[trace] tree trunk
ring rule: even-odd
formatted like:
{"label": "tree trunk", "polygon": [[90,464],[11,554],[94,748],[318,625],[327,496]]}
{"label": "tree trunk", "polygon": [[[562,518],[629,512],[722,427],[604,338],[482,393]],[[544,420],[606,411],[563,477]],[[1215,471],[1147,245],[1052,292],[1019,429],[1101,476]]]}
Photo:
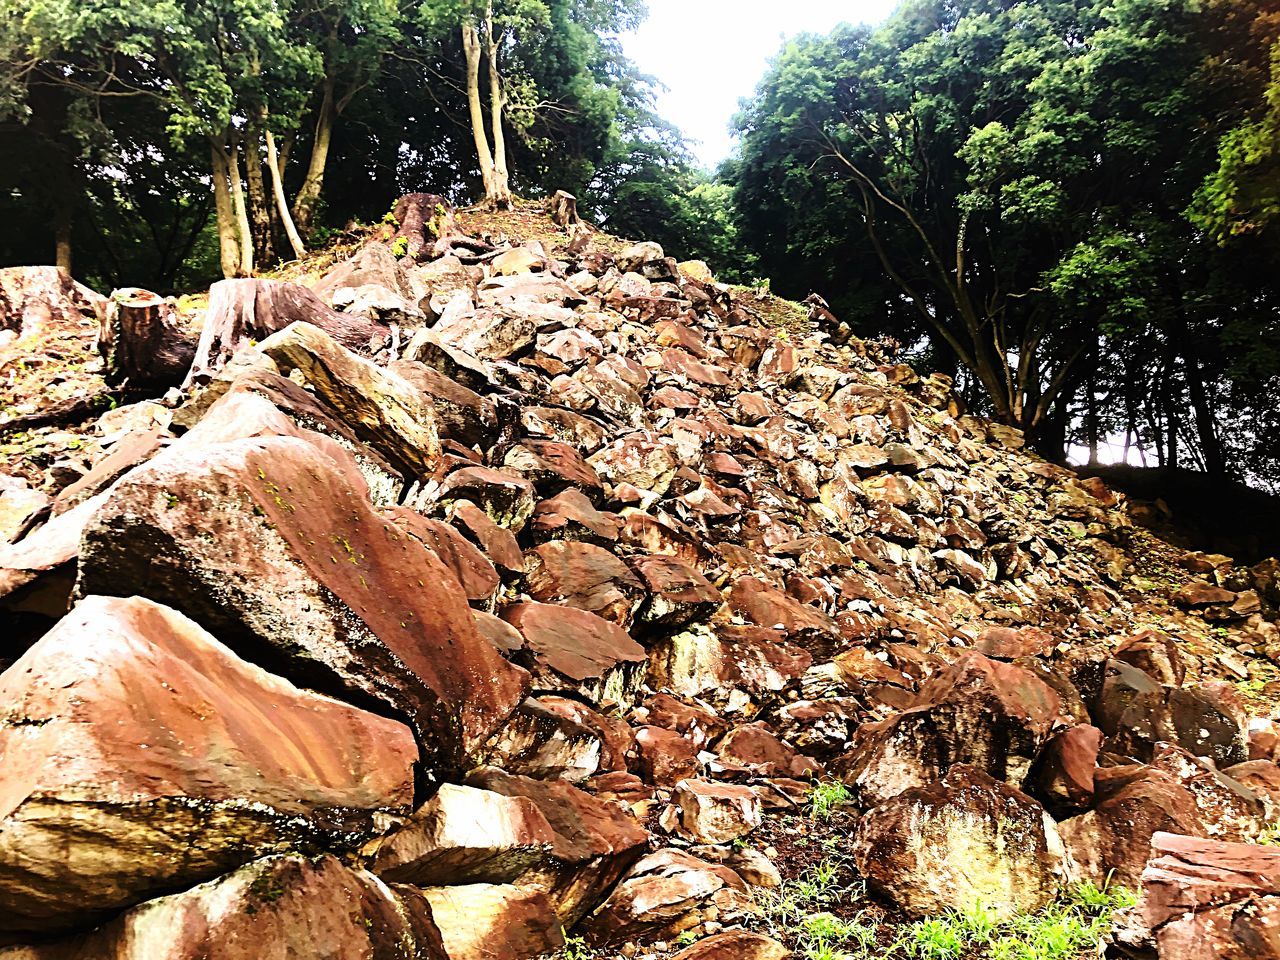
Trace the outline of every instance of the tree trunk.
{"label": "tree trunk", "polygon": [[255,123],[246,126],[245,175],[252,228],[252,234],[257,262],[272,263],[277,259],[274,249],[273,220],[270,201],[265,189],[259,152],[260,134]]}
{"label": "tree trunk", "polygon": [[503,115],[505,96],[498,64],[498,48],[493,34],[492,17],[492,2],[487,6],[486,27],[486,38],[490,103],[490,121],[492,129],[494,170],[493,179],[493,193],[486,198],[498,209],[509,209],[511,205],[511,196],[505,146]]}
{"label": "tree trunk", "polygon": [[392,245],[402,237],[406,242],[405,255],[415,260],[432,259],[460,251],[478,254],[491,252],[495,249],[492,245],[465,234],[457,222],[454,208],[442,197],[433,194],[413,193],[400,197],[392,211],[399,224],[391,240]]}
{"label": "tree trunk", "polygon": [[72,226],[72,216],[69,198],[58,202],[55,213],[55,265],[71,276],[73,267]]}
{"label": "tree trunk", "polygon": [[1203,377],[1198,362],[1192,357],[1186,357],[1184,363],[1197,434],[1203,454],[1206,470],[1211,476],[1224,476],[1225,467],[1221,443],[1216,431],[1216,426]]}
{"label": "tree trunk", "polygon": [[219,240],[221,269],[225,278],[237,276],[240,271],[240,255],[232,202],[228,184],[228,170],[225,151],[220,144],[214,141],[211,145],[211,162],[217,229]]}
{"label": "tree trunk", "polygon": [[298,232],[305,237],[311,232],[316,205],[321,197],[326,166],[336,114],[334,102],[334,77],[326,76],[323,87],[322,101],[318,111],[313,142],[307,171],[303,184],[295,198],[293,209],[293,216]]}
{"label": "tree trunk", "polygon": [[245,194],[240,173],[238,145],[233,144],[227,156],[227,166],[240,249],[240,275],[251,276],[254,271],[255,262],[252,233],[248,215]]}
{"label": "tree trunk", "polygon": [[477,154],[486,199],[492,198],[495,192],[493,158],[489,145],[479,87],[480,47],[480,38],[474,21],[469,20],[462,25],[462,38],[466,64],[466,83],[469,117]]}
{"label": "tree trunk", "polygon": [[267,150],[267,158],[277,210],[296,260],[301,260],[306,254],[306,249],[292,218],[285,193],[274,137],[270,129],[266,127],[264,131]]}
{"label": "tree trunk", "polygon": [[112,292],[105,316],[100,323],[97,350],[105,361],[107,384],[114,386],[127,385],[132,388],[163,390],[181,384],[190,368],[195,352],[195,339],[183,330],[172,303],[159,295],[136,287]]}
{"label": "tree trunk", "polygon": [[240,350],[251,345],[252,341],[261,340],[297,321],[305,321],[319,327],[348,349],[367,352],[373,339],[387,329],[365,316],[334,311],[309,289],[298,284],[281,281],[257,279],[231,279],[218,282],[211,287],[204,325],[186,384],[205,383]]}

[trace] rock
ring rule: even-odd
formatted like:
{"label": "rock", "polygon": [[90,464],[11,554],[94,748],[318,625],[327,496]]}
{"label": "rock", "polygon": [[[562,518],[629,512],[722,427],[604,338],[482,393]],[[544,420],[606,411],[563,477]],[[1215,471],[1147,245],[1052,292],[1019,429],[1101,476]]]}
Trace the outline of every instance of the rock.
{"label": "rock", "polygon": [[749,911],[752,905],[744,880],[729,867],[712,864],[679,850],[666,848],[641,858],[626,874],[607,899],[583,924],[585,934],[592,943],[606,944],[643,939],[671,939],[683,932],[709,922],[725,922]]}
{"label": "rock", "polygon": [[651,684],[667,687],[679,696],[701,697],[720,705],[729,712],[749,712],[804,674],[813,660],[808,653],[784,643],[775,631],[751,627],[717,626],[713,628],[692,628],[654,646],[650,655]]}
{"label": "rock", "polygon": [[782,944],[764,935],[742,931],[731,931],[710,936],[672,956],[672,960],[784,960],[792,954]]}
{"label": "rock", "polygon": [[545,893],[507,884],[470,884],[465,885],[425,888],[421,892],[430,905],[432,915],[441,934],[446,960],[524,960],[553,954],[564,945],[562,924]]}
{"label": "rock", "polygon": [[177,612],[139,598],[88,597],[0,678],[0,700],[8,708],[0,729],[0,931],[57,929],[79,924],[141,901],[149,895],[211,878],[266,853],[308,843],[347,844],[372,830],[373,810],[405,811],[413,798],[412,767],[418,753],[408,727],[301,689],[237,658],[228,648]]}
{"label": "rock", "polygon": [[860,727],[850,751],[839,764],[866,807],[883,803],[905,790],[934,782],[956,764],[973,765],[1002,781],[1021,786],[1026,781],[1030,768],[1054,727],[1062,721],[1062,702],[1057,692],[1027,670],[970,653],[924,686],[910,708],[884,721]]}
{"label": "rock", "polygon": [[25,482],[18,478],[0,474],[0,544],[10,544],[19,539],[26,531],[34,518],[50,506],[51,502],[48,496],[41,492],[33,489]]}
{"label": "rock", "polygon": [[452,439],[469,446],[490,447],[499,437],[504,426],[500,406],[427,365],[410,361],[396,361],[388,365],[388,371],[404,380],[427,398],[439,419],[438,430],[441,439]]}
{"label": "rock", "polygon": [[719,607],[722,601],[720,593],[701,573],[673,557],[661,556],[648,556],[633,561],[636,571],[643,580],[649,595],[637,614],[637,620],[649,629],[679,630],[698,620],[708,619]]}
{"label": "rock", "polygon": [[1111,878],[1114,882],[1136,890],[1140,884],[1140,875],[1149,855],[1151,839],[1158,832],[1168,832],[1191,835],[1203,835],[1205,829],[1192,794],[1169,774],[1146,767],[1115,768],[1097,782],[1098,800],[1094,809],[1060,823],[1060,833],[1083,878],[1101,884]]}
{"label": "rock", "polygon": [[451,472],[441,486],[438,496],[440,504],[446,507],[464,500],[478,506],[494,523],[515,533],[521,530],[532,514],[535,503],[534,486],[519,475],[484,467],[465,467]]}
{"label": "rock", "polygon": [[1124,640],[1113,653],[1113,658],[1141,670],[1159,683],[1170,686],[1181,686],[1186,676],[1186,666],[1178,649],[1177,642],[1170,636],[1152,631],[1144,631]]}
{"label": "rock", "polygon": [[618,269],[625,273],[635,271],[646,263],[663,260],[665,256],[663,249],[659,244],[651,241],[647,241],[630,245],[615,257]]}
{"label": "rock", "polygon": [[539,502],[535,508],[531,528],[535,537],[541,540],[567,540],[591,542],[603,545],[616,541],[624,522],[617,514],[598,511],[588,498],[578,490],[570,488],[549,499]]}
{"label": "rock", "polygon": [[776,736],[766,724],[757,722],[733,728],[715,747],[722,761],[743,766],[764,777],[787,777],[795,779],[810,779],[821,776],[824,772],[822,765],[811,758],[803,756]]}
{"label": "rock", "polygon": [[699,769],[698,746],[695,741],[677,732],[655,726],[642,726],[636,731],[635,762],[632,768],[648,783],[658,786],[669,787],[684,779],[695,777]]}
{"label": "rock", "polygon": [[543,544],[526,554],[526,590],[535,600],[546,602],[556,601],[592,613],[625,627],[630,623],[632,614],[644,593],[644,586],[628,566],[607,550],[589,543],[569,541],[553,541]]}
{"label": "rock", "polygon": [[1158,833],[1152,839],[1152,858],[1142,874],[1143,898],[1137,910],[1154,935],[1161,955],[1182,960],[1250,960],[1280,956],[1280,849]]}
{"label": "rock", "polygon": [[345,472],[316,446],[291,436],[195,446],[177,445],[117,483],[84,532],[80,570],[81,591],[144,595],[182,611],[247,658],[266,660],[296,682],[373,704],[409,720],[419,737],[425,773],[439,776],[466,763],[524,698],[529,678],[502,659],[479,634],[460,585],[431,551],[374,513],[364,493],[353,485],[350,460]]}
{"label": "rock", "polygon": [[501,583],[498,573],[483,553],[462,536],[455,528],[441,521],[425,517],[405,508],[398,507],[387,511],[387,516],[409,535],[423,544],[448,568],[462,587],[467,598],[472,601],[484,601],[492,597]]}
{"label": "rock", "polygon": [[290,855],[269,857],[187,891],[139,905],[91,933],[49,945],[0,950],[2,960],[272,960],[277,958],[323,956],[340,960],[400,960],[408,955],[423,960],[452,960],[446,953],[427,898],[412,888],[386,885],[369,873],[344,867],[333,855],[314,858]]}
{"label": "rock", "polygon": [[362,439],[378,450],[407,476],[427,477],[439,459],[439,424],[434,409],[424,395],[406,381],[350,353],[318,327],[299,321],[272,335],[257,346],[260,352],[274,361],[284,375],[295,371]]}
{"label": "rock", "polygon": [[[550,708],[547,701],[556,699],[544,696],[525,700],[488,744],[484,757],[486,763],[498,766],[510,772],[539,779],[560,779],[577,783],[600,772],[606,748],[605,739],[600,730]],[[506,625],[522,644],[518,632]]]}
{"label": "rock", "polygon": [[545,860],[547,848],[556,837],[543,814],[531,800],[461,785],[446,784],[406,822],[386,836],[374,841],[364,850],[371,870],[387,881],[425,886],[474,883],[513,883]]}
{"label": "rock", "polygon": [[520,631],[525,641],[525,648],[517,658],[532,671],[536,689],[577,691],[595,702],[627,702],[642,681],[647,657],[644,650],[618,625],[595,615],[572,607],[524,601],[507,608],[501,616]]}
{"label": "rock", "polygon": [[1050,902],[1075,873],[1053,820],[1033,799],[975,767],[958,764],[942,780],[926,786],[912,788],[867,813],[858,823],[852,854],[861,874],[899,909],[911,917],[929,917],[949,910],[964,911],[981,902],[1002,919],[1036,911]]}
{"label": "rock", "polygon": [[562,781],[542,781],[516,776],[491,767],[482,767],[467,776],[468,784],[512,798],[525,798],[532,802],[550,825],[552,836],[542,861],[521,877],[520,887],[537,889],[546,893],[566,928],[572,927],[582,916],[596,905],[631,864],[641,856],[648,841],[648,833],[616,805],[591,796]]}
{"label": "rock", "polygon": [[1046,745],[1036,765],[1034,792],[1054,813],[1060,815],[1081,812],[1091,806],[1094,798],[1095,772],[1103,733],[1095,727],[1081,724],[1056,734]]}
{"label": "rock", "polygon": [[686,779],[677,783],[672,799],[679,809],[679,833],[689,839],[702,843],[718,844],[727,843],[749,834],[762,823],[762,805],[759,797],[750,788],[695,779]]}

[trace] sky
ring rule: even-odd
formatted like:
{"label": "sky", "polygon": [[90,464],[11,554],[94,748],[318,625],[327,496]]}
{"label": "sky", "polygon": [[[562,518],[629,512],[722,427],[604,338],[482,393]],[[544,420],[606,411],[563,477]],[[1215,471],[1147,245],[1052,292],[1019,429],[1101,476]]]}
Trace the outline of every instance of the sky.
{"label": "sky", "polygon": [[662,0],[648,0],[649,18],[639,30],[623,37],[624,49],[644,73],[654,77],[669,89],[658,92],[658,114],[685,130],[701,163],[712,169],[729,154],[734,146],[728,128],[741,98],[749,98],[785,38],[803,32],[825,33],[841,21],[878,23],[890,13],[899,0]]}

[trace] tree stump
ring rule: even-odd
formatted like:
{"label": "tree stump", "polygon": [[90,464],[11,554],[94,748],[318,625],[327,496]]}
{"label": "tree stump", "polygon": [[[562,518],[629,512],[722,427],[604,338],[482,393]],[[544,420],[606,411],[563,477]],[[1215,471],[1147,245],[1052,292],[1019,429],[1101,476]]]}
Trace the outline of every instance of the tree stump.
{"label": "tree stump", "polygon": [[489,253],[496,249],[493,245],[465,234],[457,223],[455,207],[441,196],[423,193],[411,193],[400,198],[392,211],[399,224],[390,242],[394,251],[400,239],[405,239],[405,255],[416,262],[452,254],[468,259],[474,259],[476,255]]}
{"label": "tree stump", "polygon": [[577,207],[577,200],[575,196],[563,190],[560,190],[546,199],[546,210],[555,224],[567,230],[580,222]]}
{"label": "tree stump", "polygon": [[37,340],[48,329],[56,326],[100,323],[106,309],[106,301],[101,295],[76,282],[64,271],[54,266],[30,266],[0,269],[0,331],[10,332],[10,339]]}
{"label": "tree stump", "polygon": [[181,384],[195,356],[195,338],[183,330],[172,302],[152,292],[138,288],[125,288],[112,293],[100,324],[97,348],[105,363],[105,377],[108,384],[115,386],[127,384],[132,388],[163,390]]}
{"label": "tree stump", "polygon": [[253,279],[226,279],[211,286],[205,323],[185,385],[207,382],[239,351],[297,321],[305,321],[319,327],[348,349],[368,353],[373,342],[387,332],[383,326],[362,315],[343,313],[333,310],[308,288],[284,281]]}

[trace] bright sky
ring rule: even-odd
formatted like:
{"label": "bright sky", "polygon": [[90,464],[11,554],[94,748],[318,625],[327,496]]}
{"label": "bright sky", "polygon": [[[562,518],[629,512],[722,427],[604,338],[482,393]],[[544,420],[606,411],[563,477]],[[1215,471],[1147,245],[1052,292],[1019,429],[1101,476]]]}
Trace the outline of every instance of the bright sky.
{"label": "bright sky", "polygon": [[839,21],[879,23],[897,4],[897,0],[671,0],[648,0],[649,19],[636,33],[623,37],[626,51],[642,70],[670,88],[658,97],[658,113],[683,129],[693,141],[697,157],[711,169],[730,153],[733,145],[728,127],[741,99],[750,97],[785,37],[804,32],[829,32]]}

